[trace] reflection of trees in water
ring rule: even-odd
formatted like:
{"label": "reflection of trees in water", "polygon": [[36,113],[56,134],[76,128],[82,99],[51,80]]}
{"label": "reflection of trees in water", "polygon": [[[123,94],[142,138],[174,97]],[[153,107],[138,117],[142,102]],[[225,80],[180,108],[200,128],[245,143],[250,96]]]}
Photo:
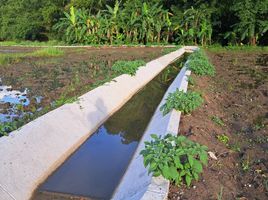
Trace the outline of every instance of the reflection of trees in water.
{"label": "reflection of trees in water", "polygon": [[162,98],[166,90],[169,85],[174,79],[180,67],[181,66],[176,64],[177,67],[172,66],[168,68],[159,75],[152,81],[148,84],[137,94],[128,102],[117,112],[104,124],[110,134],[119,134],[122,138],[122,143],[128,144],[134,141],[139,141],[143,134],[155,110]]}
{"label": "reflection of trees in water", "polygon": [[122,138],[122,142],[126,144],[130,143],[134,141],[139,141],[144,132],[155,109],[162,97],[166,88],[166,85],[162,84],[158,81],[153,81],[142,90],[129,101],[104,124],[110,134],[120,134]]}

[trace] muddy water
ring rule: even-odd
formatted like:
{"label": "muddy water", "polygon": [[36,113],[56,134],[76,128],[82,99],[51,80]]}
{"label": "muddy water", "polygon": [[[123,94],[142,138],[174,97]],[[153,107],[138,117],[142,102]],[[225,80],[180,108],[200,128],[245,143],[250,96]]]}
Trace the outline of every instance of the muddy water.
{"label": "muddy water", "polygon": [[83,197],[86,199],[110,199],[115,189],[123,175],[131,158],[132,157],[140,139],[142,136],[148,123],[169,85],[174,79],[182,63],[182,59],[181,62],[169,67],[148,84],[125,104],[124,106],[109,119],[72,155],[39,187],[33,199],[79,199]]}

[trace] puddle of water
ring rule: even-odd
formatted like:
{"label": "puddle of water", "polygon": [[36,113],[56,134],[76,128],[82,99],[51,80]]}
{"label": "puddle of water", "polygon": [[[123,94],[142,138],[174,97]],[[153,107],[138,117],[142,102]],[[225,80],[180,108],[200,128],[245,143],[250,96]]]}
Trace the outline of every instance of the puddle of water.
{"label": "puddle of water", "polygon": [[[30,114],[30,112],[23,111],[22,107],[26,107],[30,105],[31,101],[28,95],[29,92],[27,88],[20,91],[18,90],[14,90],[13,91],[12,86],[9,86],[3,85],[1,79],[0,80],[0,123],[9,122],[13,121],[14,119],[23,117],[26,114]],[[33,97],[33,99],[35,99],[36,104],[40,104],[42,99],[42,97],[40,96]]]}
{"label": "puddle of water", "polygon": [[[135,95],[117,112],[110,118],[72,155],[39,187],[32,199],[36,200],[55,199],[60,197],[60,199],[70,199],[82,197],[86,197],[92,199],[110,199],[115,189],[123,175],[131,158],[136,150],[138,143],[144,132],[155,110],[162,98],[169,85],[174,79],[179,70],[177,68],[175,74],[170,68],[165,70]],[[163,73],[165,78],[168,82],[163,81]]]}

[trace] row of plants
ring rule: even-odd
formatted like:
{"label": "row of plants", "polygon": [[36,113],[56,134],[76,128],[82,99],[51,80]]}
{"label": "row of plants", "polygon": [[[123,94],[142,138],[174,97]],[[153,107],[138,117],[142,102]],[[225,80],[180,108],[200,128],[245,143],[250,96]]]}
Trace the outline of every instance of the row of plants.
{"label": "row of plants", "polygon": [[[179,186],[185,183],[189,187],[194,179],[198,181],[199,177],[203,170],[203,167],[207,165],[208,159],[207,147],[192,141],[183,135],[175,136],[171,134],[168,134],[163,137],[152,134],[152,141],[145,141],[145,148],[140,152],[144,159],[144,163],[145,167],[148,167],[149,173],[151,173],[155,176],[162,176]],[[160,109],[164,116],[174,109],[183,113],[184,114],[189,114],[202,105],[203,101],[204,101],[200,93],[192,91],[185,92],[177,89],[177,90],[169,94],[165,102]],[[209,76],[213,76],[215,72],[214,66],[211,65],[205,54],[201,49],[189,56],[188,63],[187,67],[195,74],[199,76],[207,75]]]}

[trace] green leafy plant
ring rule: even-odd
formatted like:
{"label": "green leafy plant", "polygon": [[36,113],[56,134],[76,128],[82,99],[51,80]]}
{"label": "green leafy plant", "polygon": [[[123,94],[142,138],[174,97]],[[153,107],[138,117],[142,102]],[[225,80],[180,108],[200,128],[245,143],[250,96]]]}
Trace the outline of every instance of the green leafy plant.
{"label": "green leafy plant", "polygon": [[163,115],[165,115],[171,111],[173,109],[180,111],[186,114],[191,112],[197,108],[203,103],[203,99],[199,93],[195,92],[188,91],[188,92],[181,91],[177,89],[175,92],[169,94],[164,105],[162,105],[160,109],[163,113]]}
{"label": "green leafy plant", "polygon": [[224,126],[225,125],[223,121],[223,120],[216,116],[212,116],[211,119],[214,123],[220,126]]}
{"label": "green leafy plant", "polygon": [[174,136],[170,134],[163,137],[152,134],[151,136],[153,140],[149,142],[145,142],[145,149],[141,151],[141,155],[143,155],[144,159],[144,164],[146,167],[149,166],[149,172],[154,174],[152,176],[159,176],[161,175],[167,179],[175,182],[176,185],[180,185],[184,180],[189,187],[192,181],[193,180],[199,180],[199,175],[203,170],[203,165],[207,165],[208,158],[207,153],[207,147],[194,142],[190,140],[183,136]]}
{"label": "green leafy plant", "polygon": [[140,66],[144,66],[146,64],[145,61],[141,60],[135,60],[133,61],[117,61],[113,64],[112,69],[114,71],[119,74],[130,74],[132,76],[136,74],[136,72]]}
{"label": "green leafy plant", "polygon": [[201,50],[197,50],[199,51],[196,51],[190,55],[189,60],[187,65],[188,69],[189,69],[194,73],[201,76],[203,75],[207,75],[212,76],[215,74],[215,70],[214,66],[210,63],[207,57],[203,51]]}
{"label": "green leafy plant", "polygon": [[228,146],[229,141],[229,137],[227,135],[223,134],[219,135],[217,137],[218,140],[227,146]]}

